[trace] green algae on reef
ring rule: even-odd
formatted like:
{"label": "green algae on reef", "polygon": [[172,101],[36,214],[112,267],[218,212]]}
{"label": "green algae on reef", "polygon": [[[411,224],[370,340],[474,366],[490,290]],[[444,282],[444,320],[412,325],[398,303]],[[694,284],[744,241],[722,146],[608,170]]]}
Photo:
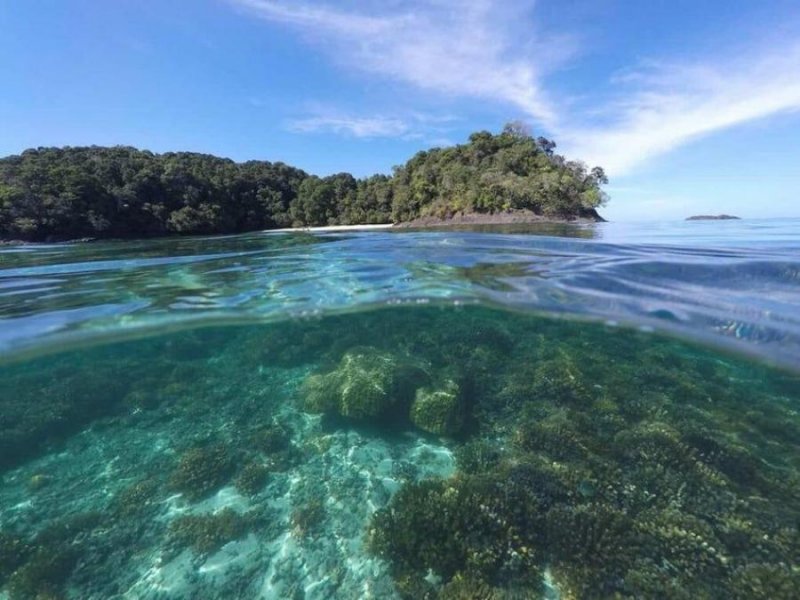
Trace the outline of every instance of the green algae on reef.
{"label": "green algae on reef", "polygon": [[11,600],[34,598],[356,598],[669,598],[796,598],[800,578],[800,377],[673,340],[599,325],[549,319],[477,307],[448,308],[402,307],[266,325],[198,330],[96,347],[0,366],[0,586]]}

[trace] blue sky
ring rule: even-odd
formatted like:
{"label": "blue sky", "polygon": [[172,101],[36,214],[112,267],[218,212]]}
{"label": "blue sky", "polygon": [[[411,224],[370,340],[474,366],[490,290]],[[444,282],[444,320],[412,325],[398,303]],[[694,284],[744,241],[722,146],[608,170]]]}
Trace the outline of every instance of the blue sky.
{"label": "blue sky", "polygon": [[747,217],[800,216],[800,4],[795,0],[353,0],[114,0],[21,0],[0,2],[0,156],[34,146],[127,144],[156,151],[195,150],[234,158],[280,160],[322,175],[345,170],[360,175],[388,171],[420,149],[463,141],[472,130],[498,130],[509,120],[526,120],[536,133],[554,138],[565,155],[607,168],[611,201],[602,213],[613,220],[681,218],[690,214],[725,211]]}

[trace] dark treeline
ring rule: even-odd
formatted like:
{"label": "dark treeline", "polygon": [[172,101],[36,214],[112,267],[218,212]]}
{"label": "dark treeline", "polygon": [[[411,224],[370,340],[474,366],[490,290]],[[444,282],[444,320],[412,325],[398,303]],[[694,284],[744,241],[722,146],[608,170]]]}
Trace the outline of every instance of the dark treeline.
{"label": "dark treeline", "polygon": [[321,178],[279,162],[250,161],[242,163],[202,154],[184,152],[157,154],[128,147],[77,147],[32,149],[0,160],[0,238],[38,241],[79,238],[118,238],[184,234],[232,233],[279,227],[402,222],[425,216],[448,217],[458,213],[480,212],[490,213],[511,209],[526,209],[547,217],[571,218],[587,214],[606,200],[600,186],[608,181],[600,167],[589,171],[583,163],[568,161],[554,152],[555,143],[543,138],[534,139],[523,127],[510,123],[498,136],[485,131],[472,134],[466,144],[420,152],[404,165],[395,168],[392,176],[378,175],[359,180],[346,172]]}

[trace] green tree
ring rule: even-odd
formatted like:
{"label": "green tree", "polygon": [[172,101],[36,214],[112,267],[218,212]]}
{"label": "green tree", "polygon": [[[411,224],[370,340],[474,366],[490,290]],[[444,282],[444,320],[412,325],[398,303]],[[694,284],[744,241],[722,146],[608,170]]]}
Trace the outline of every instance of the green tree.
{"label": "green tree", "polygon": [[400,222],[430,215],[446,217],[461,213],[527,209],[537,214],[565,218],[589,214],[608,199],[600,187],[609,181],[600,166],[592,169],[555,153],[556,143],[542,137],[534,138],[525,123],[511,122],[497,135],[484,131],[473,133],[465,144],[419,152],[404,164],[394,168],[392,176],[380,175],[358,180],[346,172],[320,178],[279,162],[251,161],[240,163],[204,154],[181,152],[157,154],[128,147],[35,148],[0,160],[0,237],[40,241],[84,237],[142,237],[170,234],[232,233],[285,226]]}

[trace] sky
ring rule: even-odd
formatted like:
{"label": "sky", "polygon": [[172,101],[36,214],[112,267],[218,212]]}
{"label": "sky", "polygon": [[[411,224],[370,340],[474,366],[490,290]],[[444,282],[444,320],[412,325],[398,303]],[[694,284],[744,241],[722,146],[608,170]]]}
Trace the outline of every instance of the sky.
{"label": "sky", "polygon": [[800,2],[793,0],[215,0],[0,0],[0,155],[16,154],[29,147],[126,144],[158,152],[191,150],[242,160],[282,161],[320,175],[348,171],[358,176],[387,172],[423,149],[463,142],[473,130],[499,131],[507,121],[525,121],[535,134],[554,139],[563,155],[606,168],[610,201],[600,212],[611,220],[679,219],[693,214],[726,212],[744,217],[800,217]]}

